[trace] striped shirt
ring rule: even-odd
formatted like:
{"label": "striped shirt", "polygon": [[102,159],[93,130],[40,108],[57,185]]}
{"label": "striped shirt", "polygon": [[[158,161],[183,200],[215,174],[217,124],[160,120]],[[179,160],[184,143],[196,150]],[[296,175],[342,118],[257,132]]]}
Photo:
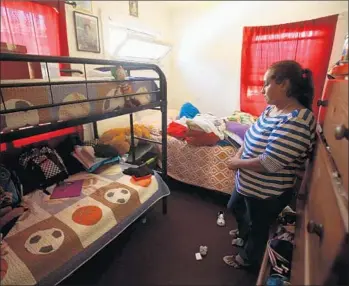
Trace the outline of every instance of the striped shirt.
{"label": "striped shirt", "polygon": [[297,171],[304,170],[305,163],[309,153],[314,149],[316,122],[313,114],[309,109],[294,110],[293,112],[273,117],[266,116],[272,107],[268,106],[256,122],[245,134],[244,144],[244,148],[241,159],[259,158],[261,163],[268,172],[256,172],[245,169],[239,169],[236,174],[236,189],[240,194],[261,199],[266,199],[279,196],[285,191],[294,188]]}

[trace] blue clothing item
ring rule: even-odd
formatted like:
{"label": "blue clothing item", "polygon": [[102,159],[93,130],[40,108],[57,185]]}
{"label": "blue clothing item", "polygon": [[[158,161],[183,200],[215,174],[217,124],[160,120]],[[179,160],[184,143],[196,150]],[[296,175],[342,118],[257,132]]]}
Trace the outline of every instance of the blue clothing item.
{"label": "blue clothing item", "polygon": [[179,118],[185,117],[191,119],[195,117],[196,115],[200,113],[198,109],[193,105],[190,103],[187,103],[183,104],[180,110]]}
{"label": "blue clothing item", "polygon": [[118,156],[114,157],[105,159],[103,158],[99,158],[95,164],[88,169],[87,168],[87,172],[92,173],[98,169],[100,167],[104,165],[112,163],[116,163],[120,161],[120,157]]}

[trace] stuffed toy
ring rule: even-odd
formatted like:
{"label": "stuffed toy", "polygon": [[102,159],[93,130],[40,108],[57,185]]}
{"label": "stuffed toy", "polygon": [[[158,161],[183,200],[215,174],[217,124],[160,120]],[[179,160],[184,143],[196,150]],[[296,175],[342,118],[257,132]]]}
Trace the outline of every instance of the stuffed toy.
{"label": "stuffed toy", "polygon": [[[111,72],[114,78],[119,81],[124,81],[128,77],[127,73],[122,66],[118,66],[111,69]],[[125,97],[125,105],[124,105],[126,108],[130,108],[141,105],[140,101],[135,98],[135,96],[131,96],[129,97]],[[130,83],[128,82],[121,82],[119,86],[119,90],[120,90],[122,94],[126,95],[127,94],[133,93],[132,87]]]}
{"label": "stuffed toy", "polygon": [[[131,144],[130,126],[123,128],[114,128],[104,132],[100,138],[100,143],[113,146],[118,152],[120,156],[122,156],[129,152]],[[150,132],[148,128],[143,125],[135,124],[134,127],[134,135],[141,138],[150,139]],[[137,146],[139,140],[135,139],[135,146]]]}

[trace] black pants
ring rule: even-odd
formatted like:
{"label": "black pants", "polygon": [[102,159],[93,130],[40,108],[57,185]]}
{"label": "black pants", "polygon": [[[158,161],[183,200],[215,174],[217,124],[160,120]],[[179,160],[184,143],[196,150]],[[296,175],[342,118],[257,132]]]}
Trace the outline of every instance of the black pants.
{"label": "black pants", "polygon": [[241,195],[235,190],[234,190],[228,203],[228,209],[230,209],[235,217],[238,224],[239,233],[239,237],[243,239],[245,243],[243,248],[239,251],[239,255],[243,258],[246,263],[255,265],[261,262],[268,238],[270,226],[274,223],[279,214],[290,202],[292,198],[293,192],[292,190],[285,191],[283,194],[278,197],[266,200],[249,197]]}

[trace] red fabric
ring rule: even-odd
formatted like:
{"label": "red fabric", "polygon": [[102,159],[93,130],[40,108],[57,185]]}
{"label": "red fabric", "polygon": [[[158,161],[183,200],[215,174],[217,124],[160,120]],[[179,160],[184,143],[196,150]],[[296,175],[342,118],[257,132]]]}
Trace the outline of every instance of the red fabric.
{"label": "red fabric", "polygon": [[180,124],[175,122],[171,122],[169,125],[167,130],[168,134],[169,135],[178,139],[184,139],[186,136],[188,129],[188,128]]}
{"label": "red fabric", "polygon": [[5,143],[0,143],[0,152],[6,151],[7,147]]}
{"label": "red fabric", "polygon": [[59,26],[59,14],[57,10],[51,7],[34,2],[20,1],[7,1],[1,0],[1,41],[10,44],[26,46],[28,54],[50,55],[55,56],[60,55]]}
{"label": "red fabric", "polygon": [[272,26],[252,27],[244,27],[241,68],[240,105],[241,111],[250,113],[258,117],[267,105],[261,92],[264,74],[270,65],[281,60],[294,60],[298,62],[305,68],[309,68],[313,73],[315,91],[313,109],[314,113],[318,114],[317,100],[320,99],[327,71],[335,33],[338,15],[325,17],[307,21]]}
{"label": "red fabric", "polygon": [[78,126],[76,127],[72,127],[50,132],[32,136],[21,139],[14,140],[13,142],[13,146],[17,148],[23,147],[31,144],[39,142],[44,141],[65,135],[77,133],[79,133],[82,139],[81,134],[83,130],[82,126]]}

